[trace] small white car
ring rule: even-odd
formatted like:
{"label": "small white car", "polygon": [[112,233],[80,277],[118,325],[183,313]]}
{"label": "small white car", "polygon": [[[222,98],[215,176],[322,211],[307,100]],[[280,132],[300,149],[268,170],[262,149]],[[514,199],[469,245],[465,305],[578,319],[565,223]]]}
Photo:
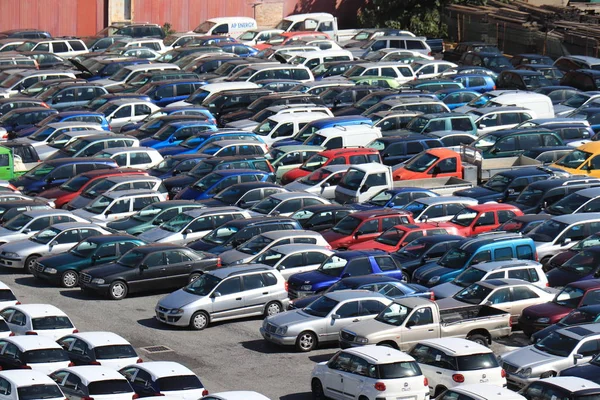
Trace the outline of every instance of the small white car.
{"label": "small white car", "polygon": [[287,245],[276,246],[257,256],[250,261],[250,263],[258,263],[271,266],[278,270],[286,280],[293,274],[315,270],[327,259],[333,254],[333,251],[321,246],[308,244],[285,244]]}
{"label": "small white car", "polygon": [[386,347],[369,345],[340,351],[333,356],[329,361],[318,363],[313,369],[311,379],[311,388],[314,398],[324,398],[329,397],[334,399],[345,400],[349,398],[380,399],[404,399],[429,400],[428,379],[424,376],[418,365],[412,357],[401,351]]}
{"label": "small white car", "polygon": [[32,210],[21,213],[5,223],[0,229],[0,244],[26,239],[31,237],[40,231],[54,224],[70,222],[90,222],[86,218],[75,215],[68,211],[64,210],[49,209],[47,210]]}
{"label": "small white car", "polygon": [[335,199],[335,191],[344,174],[352,165],[327,165],[329,166],[322,167],[314,171],[310,174],[286,185],[285,188],[290,191],[302,191],[320,196],[331,201]]}
{"label": "small white car", "polygon": [[84,332],[82,333],[76,333],[62,337],[57,342],[68,354],[75,365],[89,365],[87,364],[100,365],[117,370],[127,365],[142,362],[132,345],[124,338],[112,332]]}
{"label": "small white car", "polygon": [[102,129],[101,125],[87,122],[60,122],[56,123],[51,123],[41,127],[29,136],[15,139],[16,142],[26,143],[30,144],[37,149],[42,146],[51,143],[53,139],[66,132],[79,131],[101,131]]}
{"label": "small white car", "polygon": [[453,63],[447,61],[439,60],[415,60],[411,65],[416,74],[418,79],[426,79],[435,78],[439,77],[442,73],[448,69],[457,67],[457,65]]}
{"label": "small white car", "polygon": [[0,339],[0,367],[5,370],[12,369],[31,369],[48,374],[60,368],[66,368],[70,362],[67,353],[52,338],[35,335],[31,336],[17,336]]}
{"label": "small white car", "polygon": [[40,399],[49,400],[64,400],[65,396],[57,384],[49,377],[45,374],[38,371],[18,369],[16,370],[0,371],[0,400]]}
{"label": "small white car", "polygon": [[304,192],[285,192],[283,193],[276,193],[260,201],[251,208],[252,211],[269,216],[276,216],[285,217],[290,216],[300,209],[305,207],[314,205],[331,204],[329,200],[323,198],[317,195]]}
{"label": "small white car", "polygon": [[48,336],[55,340],[68,334],[75,333],[77,331],[72,322],[66,314],[55,306],[47,304],[28,304],[24,305],[16,305],[7,307],[0,311],[0,316],[3,317],[11,331],[16,335],[31,335]]}
{"label": "small white car", "polygon": [[135,395],[134,391],[128,380],[116,370],[100,366],[74,366],[57,370],[50,374],[50,378],[58,384],[69,400],[131,400]]}
{"label": "small white car", "polygon": [[475,384],[463,385],[455,387],[446,391],[435,400],[454,400],[458,399],[465,400],[527,400],[527,398],[517,393],[506,388],[503,388],[495,385],[481,383],[483,384]]}
{"label": "small white car", "polygon": [[122,168],[129,168],[148,169],[157,165],[164,160],[162,156],[156,149],[146,147],[121,147],[117,148],[106,149],[94,155],[93,157],[106,158],[111,158]]}
{"label": "small white car", "polygon": [[437,396],[445,390],[462,384],[487,383],[502,387],[507,385],[505,372],[499,364],[492,350],[482,345],[466,339],[456,338],[440,338],[442,339],[421,340],[408,352],[416,361],[429,381],[429,389],[432,396]]}
{"label": "small white car", "polygon": [[[136,392],[141,397],[158,396],[162,393],[166,396],[171,396],[186,400],[196,400],[209,393],[204,387],[197,375],[192,371],[186,367],[178,363],[169,361],[154,361],[126,366],[119,371],[130,383]],[[161,387],[161,383],[168,384],[168,388]]]}
{"label": "small white car", "polygon": [[161,108],[148,101],[136,100],[117,100],[111,101],[100,107],[97,111],[105,114],[111,128],[115,132],[119,132],[122,126],[128,123],[133,123],[141,121],[149,115]]}

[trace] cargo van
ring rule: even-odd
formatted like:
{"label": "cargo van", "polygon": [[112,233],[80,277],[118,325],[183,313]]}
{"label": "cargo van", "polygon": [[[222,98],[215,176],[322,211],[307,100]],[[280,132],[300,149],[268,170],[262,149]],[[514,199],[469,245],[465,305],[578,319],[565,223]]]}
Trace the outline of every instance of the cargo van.
{"label": "cargo van", "polygon": [[331,128],[335,126],[366,125],[371,127],[372,122],[369,118],[361,116],[344,116],[340,117],[336,117],[320,119],[309,123],[290,139],[276,141],[271,147],[277,147],[291,145],[300,145],[313,134],[316,132],[326,128]]}
{"label": "cargo van", "polygon": [[374,140],[382,137],[380,129],[365,124],[350,126],[337,126],[323,129],[311,135],[303,144],[307,145],[320,146],[330,149],[353,147],[363,147]]}
{"label": "cargo van", "polygon": [[307,124],[318,119],[327,118],[327,114],[316,112],[305,112],[307,113],[283,114],[274,115],[268,118],[255,128],[253,132],[261,138],[269,147],[277,139],[290,138]]}
{"label": "cargo van", "polygon": [[328,13],[308,13],[304,14],[298,14],[290,15],[281,20],[275,29],[280,29],[286,32],[305,31],[314,31],[326,33],[335,40],[338,40],[337,36],[338,32],[337,23],[337,19],[332,15]]}
{"label": "cargo van", "polygon": [[536,118],[554,118],[555,116],[552,100],[547,96],[539,93],[522,92],[518,93],[509,93],[503,94],[492,99],[487,106],[491,106],[504,107],[508,106],[521,107],[534,111]]}
{"label": "cargo van", "polygon": [[245,17],[224,17],[220,18],[215,18],[209,19],[201,24],[192,31],[195,33],[206,35],[225,35],[237,38],[243,33],[248,30],[255,29],[258,27],[257,23],[253,18]]}

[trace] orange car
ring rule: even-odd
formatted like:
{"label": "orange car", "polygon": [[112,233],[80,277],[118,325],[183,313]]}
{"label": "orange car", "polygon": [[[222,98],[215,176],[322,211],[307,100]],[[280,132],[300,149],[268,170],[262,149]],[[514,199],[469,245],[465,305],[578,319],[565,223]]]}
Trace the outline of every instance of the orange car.
{"label": "orange car", "polygon": [[294,32],[286,32],[276,35],[272,36],[269,40],[263,43],[253,46],[260,51],[268,48],[272,46],[281,45],[291,44],[291,42],[299,40],[305,41],[320,40],[326,40],[330,39],[329,35],[321,32],[311,31],[298,31]]}

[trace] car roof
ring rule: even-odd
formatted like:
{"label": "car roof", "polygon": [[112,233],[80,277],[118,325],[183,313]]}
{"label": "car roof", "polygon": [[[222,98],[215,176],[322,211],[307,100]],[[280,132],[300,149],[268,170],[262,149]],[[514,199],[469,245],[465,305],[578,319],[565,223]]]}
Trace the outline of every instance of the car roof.
{"label": "car roof", "polygon": [[595,220],[600,218],[600,211],[595,213],[570,214],[552,217],[552,221],[553,220],[564,223],[569,225],[574,223]]}
{"label": "car roof", "polygon": [[283,238],[293,237],[297,237],[312,236],[319,237],[323,236],[319,233],[311,230],[296,230],[289,229],[285,230],[278,230],[260,233],[260,237],[261,236],[275,240]]}
{"label": "car roof", "polygon": [[32,350],[41,349],[61,349],[61,346],[55,341],[51,338],[46,336],[30,335],[26,335],[22,336],[14,336],[3,339],[12,343],[17,346],[20,350],[24,352]]}
{"label": "car roof", "polygon": [[70,211],[59,209],[37,209],[33,210],[29,210],[22,213],[33,218],[43,217],[47,216],[64,215],[74,216],[73,215]]}
{"label": "car roof", "polygon": [[519,209],[516,206],[508,204],[502,203],[493,203],[489,202],[491,203],[477,204],[466,207],[467,208],[480,212],[484,212],[500,210],[515,210]]}
{"label": "car roof", "polygon": [[103,150],[102,149],[102,153],[109,154],[130,153],[135,152],[139,152],[144,151],[150,153],[156,153],[159,151],[155,149],[150,147],[143,147],[139,146],[141,147],[125,147],[107,148]]}
{"label": "car roof", "polygon": [[338,301],[343,301],[355,299],[376,298],[388,298],[380,293],[367,290],[357,290],[353,289],[351,290],[342,290],[331,292],[324,294],[324,295],[333,300]]}
{"label": "car roof", "polygon": [[108,192],[103,193],[101,196],[107,197],[113,199],[118,199],[127,196],[155,195],[160,195],[159,192],[147,189],[129,189],[127,190],[120,190]]}
{"label": "car roof", "polygon": [[472,207],[478,204],[477,200],[469,197],[457,196],[439,196],[435,197],[425,197],[419,198],[413,201],[428,205],[433,205],[447,203],[451,202],[470,203]]}
{"label": "car roof", "polygon": [[396,209],[376,209],[372,210],[359,211],[352,214],[353,217],[360,219],[365,219],[381,217],[390,216],[404,216],[412,214],[408,211]]}
{"label": "car roof", "polygon": [[32,318],[37,318],[49,316],[67,316],[63,311],[56,307],[52,305],[48,304],[20,304],[18,305],[14,305],[10,307],[18,310],[28,315]]}
{"label": "car roof", "polygon": [[243,275],[241,274],[261,272],[274,271],[274,268],[266,265],[256,263],[258,264],[249,264],[224,267],[214,270],[207,272],[208,273],[222,279],[232,276]]}
{"label": "car roof", "polygon": [[[526,398],[518,393],[503,387],[490,384],[480,384],[472,384],[455,386],[450,389],[452,391],[464,394],[471,398],[479,398],[487,400],[525,400]],[[541,380],[542,382],[553,378]]]}
{"label": "car roof", "polygon": [[571,392],[576,392],[584,390],[593,389],[600,389],[600,385],[590,380],[574,376],[561,376],[557,377],[551,377],[537,381],[542,384],[547,384],[556,386],[567,390]]}
{"label": "car roof", "polygon": [[316,198],[324,200],[322,197],[311,193],[295,191],[296,192],[286,192],[276,193],[269,196],[269,198],[274,198],[280,200],[285,200],[302,197],[303,198]]}
{"label": "car roof", "polygon": [[299,252],[316,251],[332,254],[334,252],[322,246],[317,245],[313,244],[305,244],[289,244],[272,247],[271,250],[276,251],[283,254],[287,254]]}
{"label": "car roof", "polygon": [[360,257],[383,256],[388,255],[388,253],[384,251],[380,250],[339,250],[335,252],[335,256],[341,258],[348,259],[352,259]]}
{"label": "car roof", "polygon": [[342,351],[346,353],[356,355],[368,360],[373,364],[389,364],[399,362],[414,362],[414,358],[406,353],[385,346],[367,345],[369,346],[354,347]]}
{"label": "car roof", "polygon": [[76,366],[68,367],[61,370],[64,371],[68,371],[73,373],[80,377],[85,385],[87,385],[93,382],[109,380],[117,380],[126,381],[126,378],[118,371],[114,369],[106,367],[94,365],[82,365],[80,366]]}
{"label": "car roof", "polygon": [[33,370],[28,370],[18,369],[16,370],[6,370],[0,371],[0,376],[8,380],[16,386],[19,387],[36,385],[37,384],[49,384],[53,386],[58,386],[50,377],[43,373],[39,371]]}
{"label": "car roof", "polygon": [[113,332],[105,331],[97,331],[93,332],[78,332],[68,336],[76,337],[84,341],[93,347],[105,346],[108,345],[129,345],[130,343],[122,337]]}
{"label": "car roof", "polygon": [[600,279],[591,279],[587,280],[584,280],[572,282],[567,285],[567,286],[577,288],[584,290],[586,290],[600,288]]}
{"label": "car roof", "polygon": [[476,264],[470,267],[488,272],[501,269],[505,269],[521,267],[537,267],[542,265],[534,261],[529,260],[525,260],[511,259],[512,260],[495,261]]}
{"label": "car roof", "polygon": [[206,215],[218,214],[221,213],[239,211],[241,212],[245,210],[238,207],[232,206],[224,206],[220,207],[211,207],[199,208],[191,209],[182,213],[185,214],[193,218],[197,218]]}
{"label": "car roof", "polygon": [[567,327],[558,330],[556,332],[572,338],[579,339],[592,335],[596,335],[600,334],[600,324],[595,324],[586,324]]}
{"label": "car roof", "polygon": [[466,339],[458,338],[438,338],[436,339],[422,340],[418,342],[442,350],[448,354],[451,354],[455,356],[462,356],[485,353],[492,353],[492,350],[485,346]]}

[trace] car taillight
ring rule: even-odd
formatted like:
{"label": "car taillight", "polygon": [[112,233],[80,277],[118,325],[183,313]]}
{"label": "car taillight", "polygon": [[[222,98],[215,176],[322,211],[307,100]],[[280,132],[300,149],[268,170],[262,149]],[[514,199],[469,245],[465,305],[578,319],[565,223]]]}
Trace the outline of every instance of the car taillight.
{"label": "car taillight", "polygon": [[8,335],[12,337],[13,336],[15,336],[15,334],[16,333],[12,332]]}
{"label": "car taillight", "polygon": [[286,281],[284,285],[284,288],[286,292],[289,292],[289,283]]}
{"label": "car taillight", "polygon": [[385,383],[381,382],[376,382],[374,386],[375,389],[379,391],[384,391],[386,390],[386,386]]}
{"label": "car taillight", "polygon": [[18,302],[17,300],[16,305],[21,305],[22,304],[19,300]]}
{"label": "car taillight", "polygon": [[428,387],[428,380],[425,376],[424,378],[424,386],[427,387]]}
{"label": "car taillight", "polygon": [[94,400],[93,397],[82,397],[81,400]]}
{"label": "car taillight", "polygon": [[132,400],[138,399],[141,397],[137,394],[135,394],[132,396]]}
{"label": "car taillight", "polygon": [[156,393],[151,396],[165,396],[165,395],[159,392],[160,393]]}
{"label": "car taillight", "polygon": [[536,250],[535,255],[535,261],[538,262],[539,262],[538,254]]}
{"label": "car taillight", "polygon": [[79,333],[78,329],[74,329],[72,333],[75,333],[73,334],[78,333]]}
{"label": "car taillight", "polygon": [[332,246],[328,244],[324,246],[326,247],[325,248],[329,250],[333,250]]}
{"label": "car taillight", "polygon": [[496,86],[494,85],[492,90],[496,90]]}
{"label": "car taillight", "polygon": [[217,257],[216,266],[218,268],[222,267],[222,261],[220,257]]}
{"label": "car taillight", "polygon": [[91,361],[90,360],[89,365],[101,365],[101,363],[97,361]]}
{"label": "car taillight", "polygon": [[430,299],[431,301],[435,301],[435,294],[432,290],[430,293]]}
{"label": "car taillight", "polygon": [[550,287],[549,282],[547,282],[545,286],[548,287]]}
{"label": "car taillight", "polygon": [[503,369],[501,369],[501,376],[502,378],[506,378],[506,371]]}
{"label": "car taillight", "polygon": [[465,379],[463,375],[461,374],[453,374],[452,377],[453,381],[457,382],[458,383],[463,383]]}
{"label": "car taillight", "polygon": [[75,366],[75,363],[71,362],[69,362],[68,367],[72,367]]}
{"label": "car taillight", "polygon": [[136,362],[137,363],[143,363],[143,359],[139,358],[138,358]]}
{"label": "car taillight", "polygon": [[27,335],[37,335],[37,333],[33,331],[28,331],[24,334]]}
{"label": "car taillight", "polygon": [[22,365],[18,368],[22,369],[26,369],[31,370],[32,368],[30,366],[26,365]]}
{"label": "car taillight", "polygon": [[202,393],[202,396],[207,396],[209,393],[209,391],[205,389],[204,389]]}
{"label": "car taillight", "polygon": [[46,108],[50,108],[50,107],[47,103],[43,102],[39,105],[42,107]]}

